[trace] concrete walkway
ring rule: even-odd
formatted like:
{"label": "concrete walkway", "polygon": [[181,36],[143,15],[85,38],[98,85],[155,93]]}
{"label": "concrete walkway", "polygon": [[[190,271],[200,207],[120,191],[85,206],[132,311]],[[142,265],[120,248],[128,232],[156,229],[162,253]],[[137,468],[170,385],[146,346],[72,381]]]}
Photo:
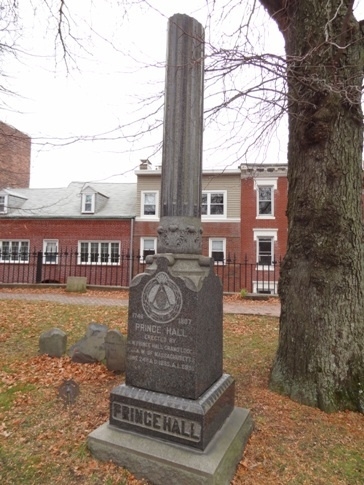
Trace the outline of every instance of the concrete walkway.
{"label": "concrete walkway", "polygon": [[[90,295],[79,295],[51,293],[27,293],[5,292],[0,291],[0,300],[17,300],[40,301],[45,301],[64,304],[103,306],[128,306],[128,300],[115,298],[108,298],[100,296]],[[240,314],[263,315],[279,317],[280,313],[280,305],[279,301],[273,303],[248,300],[233,302],[224,302],[223,307],[224,314]]]}

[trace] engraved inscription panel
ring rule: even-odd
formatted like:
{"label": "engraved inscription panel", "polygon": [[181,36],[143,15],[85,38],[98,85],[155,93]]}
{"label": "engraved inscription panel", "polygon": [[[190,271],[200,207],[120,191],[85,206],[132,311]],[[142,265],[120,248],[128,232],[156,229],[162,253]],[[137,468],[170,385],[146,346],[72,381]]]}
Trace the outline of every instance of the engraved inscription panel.
{"label": "engraved inscription panel", "polygon": [[159,412],[128,404],[113,402],[111,412],[112,418],[117,421],[128,424],[141,430],[146,429],[158,432],[167,436],[171,436],[192,442],[200,443],[202,431],[201,424],[196,421],[165,413]]}

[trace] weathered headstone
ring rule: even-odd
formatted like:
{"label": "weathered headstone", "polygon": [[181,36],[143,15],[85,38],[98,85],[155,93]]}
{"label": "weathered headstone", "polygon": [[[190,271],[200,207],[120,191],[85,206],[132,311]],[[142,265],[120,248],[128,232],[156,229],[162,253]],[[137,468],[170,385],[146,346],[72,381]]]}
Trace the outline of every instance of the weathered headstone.
{"label": "weathered headstone", "polygon": [[105,351],[106,365],[109,370],[116,372],[124,372],[126,365],[126,337],[122,333],[117,330],[112,329],[107,332],[105,339]]}
{"label": "weathered headstone", "polygon": [[145,272],[135,277],[130,285],[126,374],[125,383],[112,390],[110,398],[110,424],[99,428],[89,436],[88,444],[93,454],[101,459],[113,461],[129,469],[138,477],[143,477],[159,485],[174,483],[183,484],[229,484],[252,429],[252,421],[249,411],[234,407],[234,379],[223,372],[222,353],[222,284],[214,272],[213,259],[202,256],[201,200],[204,32],[202,26],[195,20],[185,15],[175,14],[169,21],[162,171],[161,218],[158,234],[157,254],[148,257]]}
{"label": "weathered headstone", "polygon": [[39,338],[39,354],[46,354],[52,357],[60,357],[64,355],[66,351],[67,341],[67,334],[59,328],[53,328],[49,330],[42,333]]}
{"label": "weathered headstone", "polygon": [[68,353],[73,362],[84,363],[91,363],[100,362],[105,359],[105,339],[108,329],[106,325],[95,323],[90,323],[86,330],[85,336],[71,346]]}
{"label": "weathered headstone", "polygon": [[73,292],[84,292],[86,291],[87,281],[86,277],[74,277],[70,276],[67,278],[66,291]]}

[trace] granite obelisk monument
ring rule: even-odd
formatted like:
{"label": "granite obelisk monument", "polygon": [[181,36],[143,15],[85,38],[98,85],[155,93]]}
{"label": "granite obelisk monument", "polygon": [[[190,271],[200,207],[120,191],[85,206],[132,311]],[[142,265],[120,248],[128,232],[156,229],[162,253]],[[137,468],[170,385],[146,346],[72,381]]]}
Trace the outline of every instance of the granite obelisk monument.
{"label": "granite obelisk monument", "polygon": [[148,257],[145,271],[132,280],[130,287],[126,368],[125,383],[113,389],[110,396],[110,420],[88,436],[88,445],[93,455],[103,460],[110,460],[130,470],[135,476],[145,478],[158,485],[229,484],[253,427],[250,411],[234,406],[234,378],[223,372],[222,285],[214,270],[213,260],[202,255],[201,198],[203,109],[204,57],[204,29],[196,20],[185,15],[175,14],[169,21],[165,96],[160,223],[158,230],[157,254]]}

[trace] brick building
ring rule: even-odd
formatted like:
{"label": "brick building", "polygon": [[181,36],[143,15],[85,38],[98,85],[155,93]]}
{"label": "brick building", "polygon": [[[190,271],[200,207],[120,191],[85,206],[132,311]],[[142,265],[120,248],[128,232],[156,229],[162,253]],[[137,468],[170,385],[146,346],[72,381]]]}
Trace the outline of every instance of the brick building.
{"label": "brick building", "polygon": [[16,188],[14,187],[24,188],[29,187],[30,175],[31,138],[18,130],[0,121],[0,189],[8,187],[9,188]]}
{"label": "brick building", "polygon": [[[239,256],[241,251],[240,240],[240,170],[227,170],[223,172],[215,171],[204,171],[202,177],[202,226],[203,230],[202,243],[203,254],[213,256],[216,261],[223,261],[235,255]],[[136,173],[137,179],[136,214],[134,233],[134,251],[139,252],[144,259],[146,255],[155,253],[157,245],[157,228],[159,224],[159,214],[161,179],[161,168],[152,169],[148,161],[143,161]]]}
{"label": "brick building", "polygon": [[277,293],[277,287],[279,276],[279,264],[286,251],[287,241],[287,220],[286,213],[288,185],[287,180],[287,165],[241,165],[241,172],[241,261],[252,261],[256,264],[255,268],[251,268],[252,274],[252,286],[247,285],[250,292],[262,292]]}
{"label": "brick building", "polygon": [[[137,184],[124,184],[72,183],[67,188],[50,189],[9,188],[0,190],[0,282],[65,282],[67,276],[86,276],[89,284],[128,286],[132,276],[143,271],[146,255],[155,253],[157,246],[157,229],[159,221],[161,170],[153,168],[148,161],[143,161],[136,172]],[[286,213],[287,193],[286,165],[254,166],[241,166],[238,170],[204,171],[202,178],[202,204],[203,254],[214,258],[216,271],[222,279],[225,291],[238,291],[242,288],[255,292],[276,293],[280,261],[286,251],[287,229]]]}
{"label": "brick building", "polygon": [[131,237],[134,218],[135,202],[135,184],[84,184],[75,182],[63,189],[5,189],[0,191],[0,198],[5,202],[0,208],[0,282],[56,282],[65,283],[67,276],[87,276],[89,285],[93,282],[100,284],[128,286],[131,273],[127,270],[121,273],[113,271],[124,256],[129,258],[132,245]]}

